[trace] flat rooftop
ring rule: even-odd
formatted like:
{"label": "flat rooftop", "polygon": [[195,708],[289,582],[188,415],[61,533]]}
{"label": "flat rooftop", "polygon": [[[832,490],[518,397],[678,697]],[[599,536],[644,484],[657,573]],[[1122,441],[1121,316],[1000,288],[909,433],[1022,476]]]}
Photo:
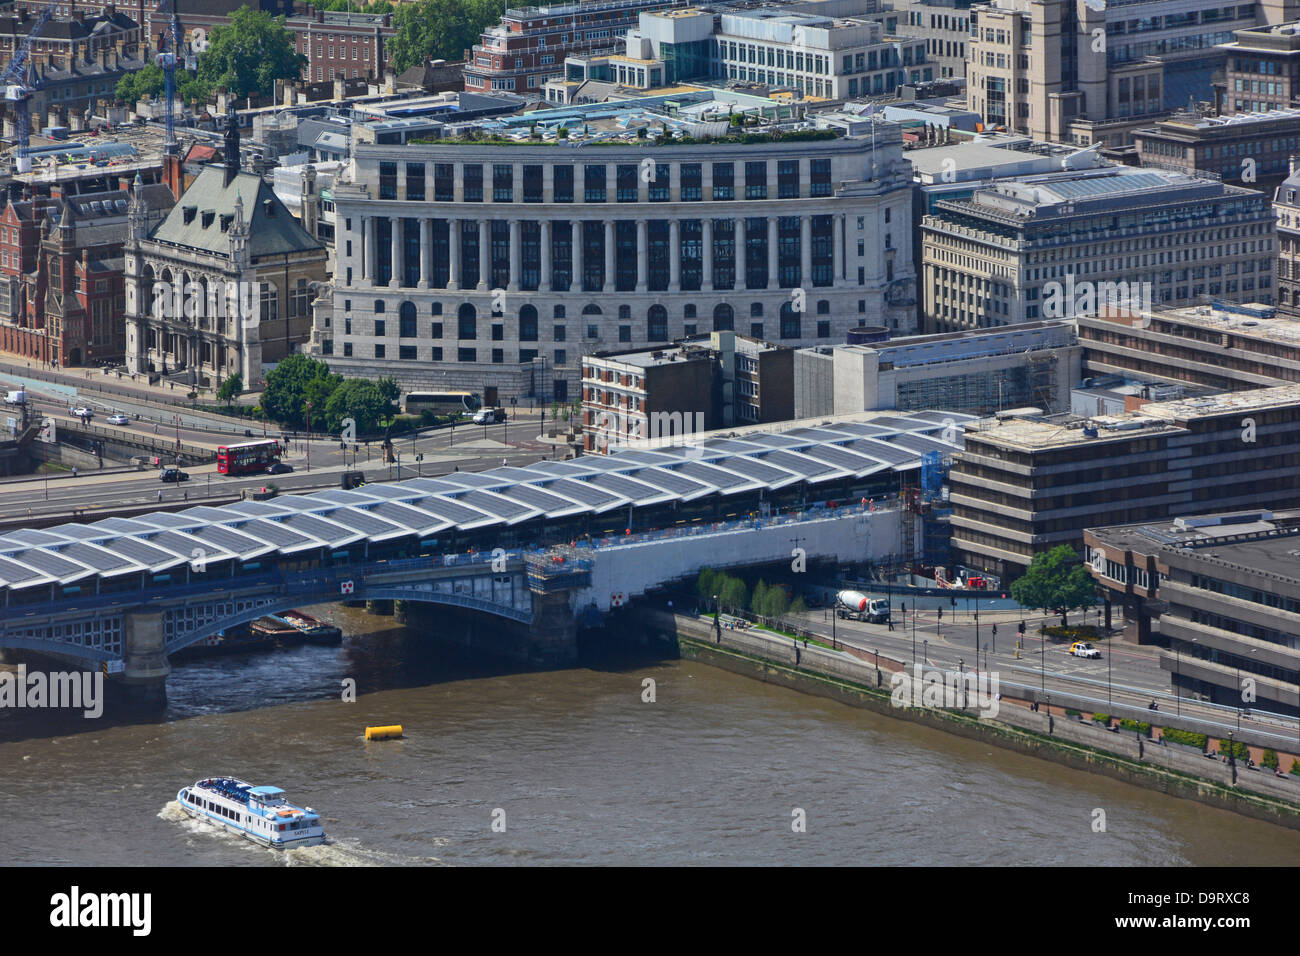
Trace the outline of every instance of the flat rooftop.
{"label": "flat rooftop", "polygon": [[[1131,413],[1085,417],[1071,414],[1045,417],[982,420],[970,428],[983,440],[1028,451],[1117,440],[1182,430],[1186,423],[1199,419],[1300,404],[1300,385],[1288,384],[1279,386],[1206,396],[1188,397],[1162,402],[1152,402]],[[1084,433],[1084,427],[1096,428],[1096,437]]]}
{"label": "flat rooftop", "polygon": [[[1110,526],[1088,529],[1089,533],[1106,545],[1141,554],[1153,554],[1165,547],[1202,547],[1213,543],[1227,549],[1232,546],[1231,538],[1242,535],[1264,535],[1292,529],[1300,531],[1300,511],[1271,512],[1267,509],[1199,516],[1181,517],[1160,521]],[[1297,546],[1293,541],[1289,546],[1294,550]],[[1297,569],[1300,570],[1300,560],[1296,560]]]}
{"label": "flat rooftop", "polygon": [[[1193,327],[1219,331],[1230,331],[1235,334],[1268,342],[1283,343],[1300,347],[1300,324],[1292,320],[1270,317],[1275,311],[1272,306],[1255,303],[1230,309],[1201,306],[1153,311],[1152,318],[1178,322]],[[1089,317],[1086,321],[1090,323],[1111,321],[1118,325],[1132,325],[1130,321],[1100,317]]]}

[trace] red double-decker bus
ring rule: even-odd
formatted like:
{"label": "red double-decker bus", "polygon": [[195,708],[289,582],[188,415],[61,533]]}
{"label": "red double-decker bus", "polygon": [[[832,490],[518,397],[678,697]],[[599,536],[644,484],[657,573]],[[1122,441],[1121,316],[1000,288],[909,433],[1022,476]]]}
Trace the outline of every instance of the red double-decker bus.
{"label": "red double-decker bus", "polygon": [[268,466],[278,461],[282,452],[279,440],[267,439],[219,447],[217,451],[217,469],[220,474],[234,475],[264,472]]}

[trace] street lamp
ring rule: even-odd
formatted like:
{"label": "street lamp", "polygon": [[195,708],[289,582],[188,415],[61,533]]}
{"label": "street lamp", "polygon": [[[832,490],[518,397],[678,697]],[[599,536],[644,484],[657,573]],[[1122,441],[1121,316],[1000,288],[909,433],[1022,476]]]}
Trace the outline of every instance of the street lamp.
{"label": "street lamp", "polygon": [[721,634],[719,610],[719,595],[714,593],[713,598],[715,604],[714,625],[717,644],[721,642]]}
{"label": "street lamp", "polygon": [[310,426],[311,424],[310,419],[312,403],[309,400],[305,402],[306,412],[306,457],[307,471],[310,472],[311,465],[310,460]]}
{"label": "street lamp", "polygon": [[[915,604],[912,619],[912,656],[914,665],[916,660],[915,647],[915,641],[916,637],[915,630]],[[904,617],[904,622],[906,625],[907,615],[907,610],[906,603],[902,602],[900,605],[902,613]]]}
{"label": "street lamp", "polygon": [[928,661],[928,639],[923,639],[923,646],[922,661]]}

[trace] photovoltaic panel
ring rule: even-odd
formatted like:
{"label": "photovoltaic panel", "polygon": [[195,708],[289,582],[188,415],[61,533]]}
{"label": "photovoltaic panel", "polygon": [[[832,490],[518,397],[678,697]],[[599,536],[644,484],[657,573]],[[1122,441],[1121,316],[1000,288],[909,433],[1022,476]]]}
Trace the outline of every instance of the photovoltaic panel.
{"label": "photovoltaic panel", "polygon": [[765,463],[756,458],[745,456],[733,456],[715,463],[720,467],[726,468],[774,487],[783,487],[799,479],[799,475]]}
{"label": "photovoltaic panel", "polygon": [[471,491],[459,495],[457,500],[480,510],[511,520],[520,518],[531,514],[532,510],[522,503],[481,491]]}
{"label": "photovoltaic panel", "polygon": [[341,524],[322,519],[316,515],[301,514],[283,520],[292,529],[319,541],[333,548],[361,540],[364,536],[360,531]]}
{"label": "photovoltaic panel", "polygon": [[676,466],[676,470],[690,478],[707,483],[724,492],[736,489],[747,488],[757,483],[753,479],[749,479],[743,476],[702,462],[687,460]]}
{"label": "photovoltaic panel", "polygon": [[837,470],[830,465],[794,455],[784,451],[774,451],[761,457],[764,462],[793,472],[809,479],[817,478],[829,474]]}
{"label": "photovoltaic panel", "polygon": [[41,572],[33,568],[22,565],[4,558],[0,558],[0,582],[11,584],[47,579],[50,575]]}
{"label": "photovoltaic panel", "polygon": [[588,506],[597,512],[608,510],[621,504],[621,496],[616,496],[593,485],[589,481],[574,479],[559,479],[545,484],[544,488]]}
{"label": "photovoltaic panel", "polygon": [[68,545],[59,551],[60,555],[93,568],[96,572],[106,573],[121,569],[134,567],[134,562],[123,556],[82,543]]}

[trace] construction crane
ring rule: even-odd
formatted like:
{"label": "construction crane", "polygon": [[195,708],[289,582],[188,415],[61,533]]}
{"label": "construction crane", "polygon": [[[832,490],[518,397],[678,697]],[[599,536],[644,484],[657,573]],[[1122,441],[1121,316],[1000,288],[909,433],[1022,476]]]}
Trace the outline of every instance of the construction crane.
{"label": "construction crane", "polygon": [[176,151],[174,104],[176,67],[180,53],[182,38],[177,9],[177,0],[173,0],[172,5],[173,10],[168,30],[161,40],[156,61],[165,73],[165,87],[164,118],[166,135],[165,150],[170,153]]}
{"label": "construction crane", "polygon": [[37,18],[28,35],[18,48],[9,64],[0,76],[0,86],[4,87],[5,100],[10,104],[9,108],[15,115],[18,148],[16,156],[16,168],[19,173],[29,172],[31,167],[29,152],[30,144],[30,116],[27,104],[34,87],[25,75],[30,54],[40,32],[55,13],[55,3],[50,2]]}

